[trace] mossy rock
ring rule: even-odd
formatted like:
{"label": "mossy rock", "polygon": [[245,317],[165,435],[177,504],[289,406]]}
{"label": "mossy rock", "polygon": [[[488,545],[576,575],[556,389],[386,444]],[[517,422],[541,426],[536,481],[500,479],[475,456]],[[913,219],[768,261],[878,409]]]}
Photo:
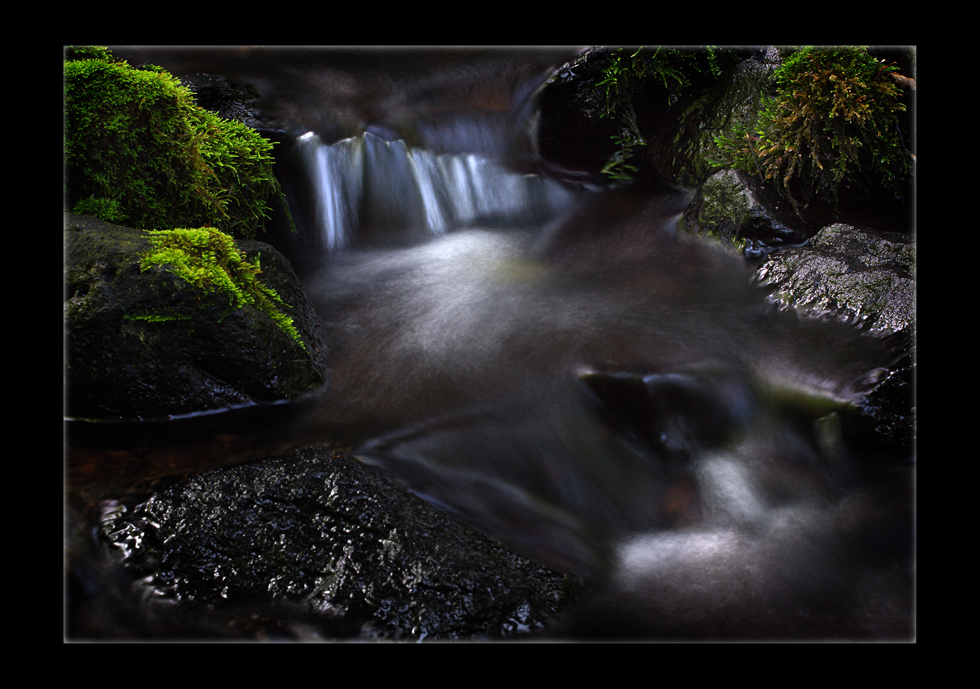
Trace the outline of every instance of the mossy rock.
{"label": "mossy rock", "polygon": [[775,95],[763,97],[754,126],[743,122],[717,137],[716,165],[737,168],[758,176],[788,200],[802,217],[804,208],[816,201],[838,203],[843,194],[904,195],[911,193],[915,156],[908,147],[912,139],[906,113],[912,101],[896,84],[909,78],[898,73],[898,66],[878,58],[864,47],[805,47],[788,50],[773,76],[777,87]]}
{"label": "mossy rock", "polygon": [[690,231],[719,238],[734,245],[751,257],[759,257],[774,248],[803,242],[807,237],[804,223],[789,215],[789,203],[783,203],[749,175],[739,170],[722,170],[711,176],[700,188],[684,220],[684,228]]}
{"label": "mossy rock", "polygon": [[272,142],[239,121],[227,120],[196,105],[193,93],[163,69],[147,67],[137,69],[103,51],[87,50],[66,55],[64,88],[66,208],[111,222],[146,229],[211,226],[243,238],[253,238],[270,216],[272,203],[285,203],[281,188],[273,172]]}
{"label": "mossy rock", "polygon": [[[112,225],[87,216],[66,215],[65,256],[66,413],[72,417],[109,419],[163,417],[250,403],[288,399],[318,388],[325,384],[326,374],[316,312],[304,294],[290,265],[273,247],[258,241],[241,241],[236,244],[250,261],[260,260],[262,282],[279,296],[296,329],[298,340],[254,304],[237,305],[234,296],[224,291],[204,292],[162,264],[142,270],[141,259],[152,251],[151,235],[141,230]],[[145,314],[162,314],[169,318],[133,318]]]}

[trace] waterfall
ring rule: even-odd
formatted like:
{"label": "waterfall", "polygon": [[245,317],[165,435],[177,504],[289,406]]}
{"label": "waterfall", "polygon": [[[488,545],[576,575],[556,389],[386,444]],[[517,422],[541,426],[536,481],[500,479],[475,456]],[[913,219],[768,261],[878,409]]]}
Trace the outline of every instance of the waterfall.
{"label": "waterfall", "polygon": [[583,191],[538,175],[518,173],[477,154],[438,154],[406,144],[403,140],[388,141],[370,132],[329,144],[324,143],[316,133],[309,132],[297,139],[297,147],[315,189],[315,226],[319,229],[323,249],[333,251],[356,246],[412,243],[459,229],[477,226],[511,227],[537,224],[576,202]]}
{"label": "waterfall", "polygon": [[351,200],[360,198],[362,185],[361,174],[361,161],[359,141],[355,139],[347,139],[333,146],[323,146],[316,135],[311,132],[301,137],[298,142],[304,157],[306,166],[316,190],[315,209],[316,226],[322,230],[323,245],[331,250],[345,247],[349,234],[345,229],[356,225],[358,208]]}

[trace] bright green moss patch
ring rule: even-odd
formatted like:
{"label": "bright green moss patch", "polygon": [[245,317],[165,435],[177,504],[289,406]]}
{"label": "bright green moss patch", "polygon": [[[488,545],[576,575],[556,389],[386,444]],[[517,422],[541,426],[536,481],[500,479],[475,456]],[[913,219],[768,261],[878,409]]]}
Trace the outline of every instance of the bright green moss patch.
{"label": "bright green moss patch", "polygon": [[94,215],[105,221],[147,229],[211,225],[242,238],[252,238],[269,216],[271,200],[285,200],[273,171],[272,143],[242,123],[221,118],[195,105],[193,94],[173,76],[157,67],[135,69],[103,49],[87,48],[68,54],[64,63],[66,203],[74,212]]}
{"label": "bright green moss patch", "polygon": [[[262,283],[257,276],[261,271],[258,256],[252,261],[236,246],[232,237],[214,228],[203,228],[148,231],[153,249],[141,257],[140,270],[145,271],[161,265],[188,282],[205,294],[218,292],[230,295],[233,307],[253,306],[265,314],[295,341],[303,343],[291,317],[280,311],[278,305],[285,304],[275,290]],[[146,320],[174,320],[166,315],[150,315],[144,314],[131,317]]]}
{"label": "bright green moss patch", "polygon": [[192,320],[190,316],[185,314],[169,313],[162,314],[160,313],[150,313],[145,313],[134,314],[123,316],[128,320],[140,320],[153,323],[160,322],[187,321]]}

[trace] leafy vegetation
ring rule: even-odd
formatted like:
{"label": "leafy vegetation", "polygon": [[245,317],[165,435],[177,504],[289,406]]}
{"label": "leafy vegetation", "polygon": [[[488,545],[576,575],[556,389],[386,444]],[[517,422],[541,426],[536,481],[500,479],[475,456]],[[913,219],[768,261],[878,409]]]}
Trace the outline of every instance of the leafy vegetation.
{"label": "leafy vegetation", "polygon": [[116,199],[90,196],[90,197],[80,199],[73,207],[73,212],[77,214],[93,216],[110,223],[117,224],[122,224],[126,222],[128,216],[122,209],[120,202]]}
{"label": "leafy vegetation", "polygon": [[[291,317],[280,311],[277,305],[285,303],[274,290],[261,282],[256,276],[261,272],[258,256],[252,262],[237,247],[231,236],[214,228],[203,228],[148,231],[154,249],[141,257],[140,270],[145,271],[155,266],[163,266],[188,282],[205,294],[217,292],[229,294],[234,308],[240,308],[247,304],[255,307],[264,313],[295,341],[303,344]],[[153,321],[184,320],[186,315],[152,313],[136,315],[129,318]]]}
{"label": "leafy vegetation", "polygon": [[92,214],[106,221],[148,229],[210,225],[240,237],[253,238],[269,216],[271,199],[285,200],[273,170],[272,143],[242,123],[224,119],[195,105],[193,93],[160,67],[133,68],[103,48],[87,47],[66,53],[64,69],[66,204],[76,212]]}
{"label": "leafy vegetation", "polygon": [[638,92],[652,84],[658,84],[667,92],[668,106],[677,102],[682,92],[692,84],[692,76],[707,73],[714,78],[720,76],[725,58],[713,46],[697,51],[659,48],[637,49],[617,48],[609,54],[603,70],[603,77],[598,85],[603,90],[604,106],[600,113],[600,117],[617,118],[620,131],[611,137],[618,150],[610,158],[601,172],[617,181],[629,181],[638,170],[637,166],[629,162],[638,151],[647,144],[638,125],[634,102]]}
{"label": "leafy vegetation", "polygon": [[819,194],[838,201],[839,190],[844,187],[867,191],[878,189],[901,193],[910,181],[913,171],[912,156],[905,146],[899,126],[898,113],[905,111],[898,88],[891,77],[898,69],[875,58],[865,48],[820,48],[806,47],[795,51],[785,59],[775,74],[778,90],[775,96],[764,100],[754,129],[737,128],[730,134],[716,137],[720,153],[715,165],[742,169],[770,183],[789,198],[798,211],[800,202],[807,203]]}

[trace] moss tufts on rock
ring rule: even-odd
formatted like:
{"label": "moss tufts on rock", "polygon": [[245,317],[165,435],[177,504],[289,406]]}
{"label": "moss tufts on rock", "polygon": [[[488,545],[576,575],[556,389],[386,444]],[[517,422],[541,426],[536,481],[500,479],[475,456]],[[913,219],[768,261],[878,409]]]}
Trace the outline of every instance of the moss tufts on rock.
{"label": "moss tufts on rock", "polygon": [[[277,305],[284,303],[275,290],[262,283],[256,276],[261,272],[259,256],[251,261],[236,246],[231,236],[213,228],[201,228],[148,231],[154,249],[142,256],[140,265],[142,272],[156,266],[163,266],[188,282],[203,293],[222,292],[229,294],[235,309],[249,304],[263,312],[294,340],[302,345],[303,341],[294,326],[292,318],[280,311]],[[157,321],[172,319],[162,314],[141,314],[129,317]]]}
{"label": "moss tufts on rock", "polygon": [[914,155],[908,150],[898,117],[906,110],[895,77],[900,77],[896,66],[875,58],[864,48],[806,48],[797,49],[787,56],[774,75],[778,90],[774,97],[764,100],[755,129],[737,128],[730,134],[718,137],[718,166],[738,168],[759,176],[788,198],[798,208],[819,196],[837,202],[841,190],[848,189],[868,193],[880,190],[890,194],[905,194],[912,179]]}
{"label": "moss tufts on rock", "polygon": [[270,202],[285,200],[273,171],[272,142],[240,122],[224,119],[195,105],[193,93],[160,67],[133,68],[104,49],[84,48],[67,53],[64,65],[65,183],[66,205],[76,213],[92,215],[106,221],[150,230],[209,225],[242,238],[252,238],[270,215]]}

